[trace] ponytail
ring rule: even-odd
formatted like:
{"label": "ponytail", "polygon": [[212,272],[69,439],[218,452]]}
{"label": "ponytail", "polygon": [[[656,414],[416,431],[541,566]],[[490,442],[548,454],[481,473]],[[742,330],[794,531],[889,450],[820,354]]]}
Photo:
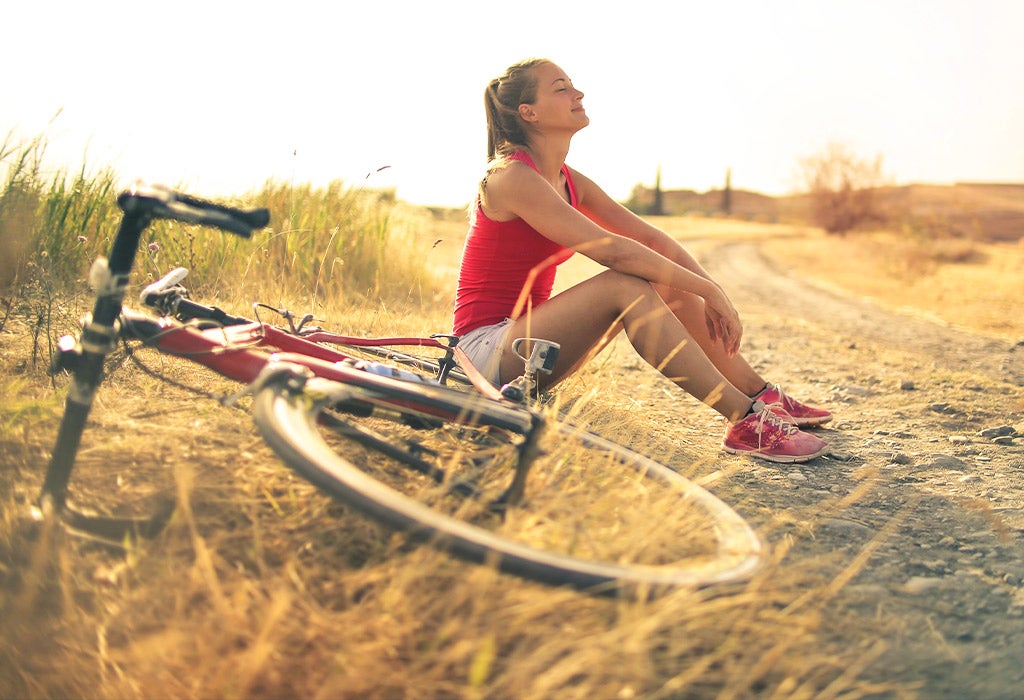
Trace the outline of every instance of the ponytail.
{"label": "ponytail", "polygon": [[485,91],[485,106],[487,125],[487,150],[488,162],[509,155],[512,151],[527,147],[527,136],[524,123],[520,118],[518,109],[520,104],[535,102],[537,81],[532,69],[541,64],[549,62],[545,59],[534,58],[522,61],[508,68],[504,75],[491,81]]}

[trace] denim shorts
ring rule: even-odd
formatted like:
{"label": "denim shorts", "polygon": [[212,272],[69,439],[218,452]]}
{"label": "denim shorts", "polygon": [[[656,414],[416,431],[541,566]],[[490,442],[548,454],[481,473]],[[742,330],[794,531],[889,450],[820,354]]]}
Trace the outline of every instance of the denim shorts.
{"label": "denim shorts", "polygon": [[458,345],[467,355],[472,363],[481,373],[484,377],[496,387],[500,385],[500,370],[501,352],[511,328],[512,322],[510,318],[496,324],[479,327],[461,336]]}

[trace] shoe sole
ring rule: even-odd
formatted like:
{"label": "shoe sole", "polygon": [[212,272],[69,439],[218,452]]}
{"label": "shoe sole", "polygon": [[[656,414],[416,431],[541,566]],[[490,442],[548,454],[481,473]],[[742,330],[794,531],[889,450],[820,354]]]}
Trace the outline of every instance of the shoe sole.
{"label": "shoe sole", "polygon": [[829,415],[821,418],[809,418],[797,419],[790,416],[794,424],[799,428],[818,427],[827,423],[833,419],[833,416]]}
{"label": "shoe sole", "polygon": [[828,453],[828,445],[823,446],[820,450],[810,455],[778,455],[752,450],[748,450],[733,448],[723,445],[722,447],[726,452],[737,455],[747,456],[777,463],[783,463],[787,464],[807,462]]}

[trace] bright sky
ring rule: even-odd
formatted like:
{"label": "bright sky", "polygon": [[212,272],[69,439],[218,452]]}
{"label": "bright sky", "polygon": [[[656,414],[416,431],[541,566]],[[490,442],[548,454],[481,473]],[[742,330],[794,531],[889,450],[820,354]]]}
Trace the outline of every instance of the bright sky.
{"label": "bright sky", "polygon": [[6,3],[0,52],[0,139],[11,130],[20,137],[46,136],[46,163],[71,169],[112,167],[127,182],[137,178],[184,186],[198,195],[241,194],[271,179],[319,184],[338,178],[359,185],[372,170],[391,168],[366,180],[373,187],[396,187],[399,198],[419,204],[463,206],[471,197],[485,157],[484,86],[520,58],[545,55],[565,69],[583,92],[591,125],[575,138],[567,161],[622,200],[639,181],[651,185],[660,165],[663,188],[720,188],[730,167],[733,187],[780,195],[792,190],[798,160],[838,140],[866,158],[882,154],[885,171],[895,182],[1024,181],[1024,2],[1017,0],[737,0],[595,2],[442,0],[236,2],[183,0],[172,2],[51,1]]}

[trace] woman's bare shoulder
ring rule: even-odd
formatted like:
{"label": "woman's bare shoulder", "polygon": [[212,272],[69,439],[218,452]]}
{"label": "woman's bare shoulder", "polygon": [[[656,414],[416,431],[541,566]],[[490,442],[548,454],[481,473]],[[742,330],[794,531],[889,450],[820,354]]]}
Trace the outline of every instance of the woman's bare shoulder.
{"label": "woman's bare shoulder", "polygon": [[488,166],[482,182],[484,188],[497,183],[503,184],[519,182],[525,177],[529,178],[530,174],[536,175],[536,171],[522,161],[506,157],[502,157],[491,161]]}
{"label": "woman's bare shoulder", "polygon": [[500,221],[513,219],[518,216],[516,208],[522,204],[523,200],[532,189],[544,184],[537,172],[521,161],[508,160],[490,168],[480,185],[480,199],[485,213],[491,219]]}

